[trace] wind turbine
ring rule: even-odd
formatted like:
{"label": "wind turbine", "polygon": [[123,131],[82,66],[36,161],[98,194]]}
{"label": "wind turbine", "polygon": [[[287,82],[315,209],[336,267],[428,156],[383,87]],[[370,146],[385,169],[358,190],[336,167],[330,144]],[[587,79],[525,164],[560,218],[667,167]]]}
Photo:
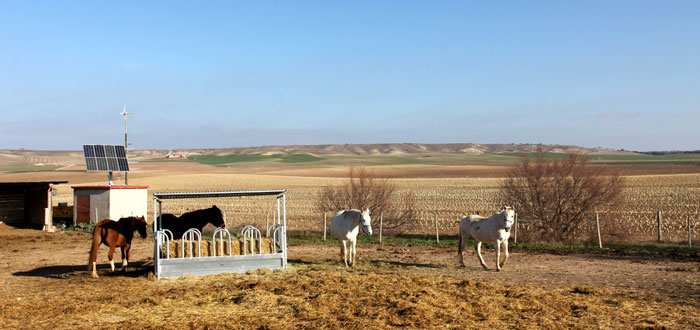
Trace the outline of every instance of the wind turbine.
{"label": "wind turbine", "polygon": [[[128,153],[128,145],[129,147],[128,138],[127,121],[127,117],[128,115],[132,115],[134,113],[128,112],[126,110],[126,105],[124,105],[123,110],[123,111],[119,114],[124,116],[125,132],[125,144],[124,142],[125,149],[125,153],[129,154]],[[126,172],[125,175],[125,185],[128,185],[128,172]]]}

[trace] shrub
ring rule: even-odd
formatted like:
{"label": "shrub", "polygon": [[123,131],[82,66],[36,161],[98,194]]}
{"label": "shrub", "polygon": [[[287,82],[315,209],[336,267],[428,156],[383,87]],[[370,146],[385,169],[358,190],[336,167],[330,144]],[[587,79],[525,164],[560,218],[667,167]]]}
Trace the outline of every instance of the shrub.
{"label": "shrub", "polygon": [[375,224],[379,216],[383,214],[383,227],[389,230],[400,231],[402,226],[414,217],[414,198],[411,192],[399,197],[395,185],[387,179],[376,178],[373,172],[362,168],[358,169],[350,168],[348,175],[348,182],[340,186],[326,186],[320,191],[317,205],[320,212],[335,212],[347,209],[357,209],[362,210],[369,208]]}
{"label": "shrub", "polygon": [[74,231],[91,233],[93,232],[96,225],[97,224],[91,223],[79,223],[73,226],[69,226],[64,229],[67,231]]}
{"label": "shrub", "polygon": [[595,210],[603,208],[612,208],[620,202],[622,182],[618,172],[603,166],[590,165],[586,156],[575,154],[571,154],[561,158],[545,158],[541,152],[532,157],[524,157],[509,171],[508,176],[503,182],[500,197],[504,203],[512,205],[518,213],[519,219],[526,219],[535,239],[547,241],[571,241],[582,237],[581,229],[585,219],[593,219]]}

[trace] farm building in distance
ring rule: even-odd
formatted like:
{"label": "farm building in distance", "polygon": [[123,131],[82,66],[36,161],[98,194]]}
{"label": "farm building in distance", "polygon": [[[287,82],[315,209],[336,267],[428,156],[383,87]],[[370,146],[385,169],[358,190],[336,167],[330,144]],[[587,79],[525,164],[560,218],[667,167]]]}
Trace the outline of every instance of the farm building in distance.
{"label": "farm building in distance", "polygon": [[6,182],[0,183],[0,221],[6,224],[20,227],[41,229],[49,231],[53,230],[52,199],[52,190],[54,185],[67,183],[69,181],[44,181],[40,182]]}
{"label": "farm building in distance", "polygon": [[147,216],[147,200],[148,202],[147,190],[148,186],[120,185],[99,185],[97,186],[73,186],[74,194],[73,226],[82,223],[96,223],[104,219],[108,219],[117,220],[123,217],[134,216]]}

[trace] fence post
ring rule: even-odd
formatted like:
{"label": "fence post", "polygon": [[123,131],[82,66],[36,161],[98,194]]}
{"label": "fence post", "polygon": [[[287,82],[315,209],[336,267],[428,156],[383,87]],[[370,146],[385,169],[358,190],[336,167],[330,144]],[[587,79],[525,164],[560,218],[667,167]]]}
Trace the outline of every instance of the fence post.
{"label": "fence post", "polygon": [[517,243],[517,233],[518,223],[517,218],[518,220],[517,211],[514,216],[514,243]]}
{"label": "fence post", "polygon": [[379,243],[382,243],[383,229],[383,213],[384,212],[380,213],[380,220],[379,237]]}
{"label": "fence post", "polygon": [[661,212],[659,209],[657,212],[657,218],[658,236],[657,241],[660,242],[662,241],[662,223]]}
{"label": "fence post", "polygon": [[435,225],[436,239],[438,246],[439,244],[439,236],[438,227],[437,214],[436,212],[434,213],[435,217]]}
{"label": "fence post", "polygon": [[323,215],[324,220],[323,225],[324,225],[323,232],[323,241],[326,241],[327,223],[327,214],[325,211]]}
{"label": "fence post", "polygon": [[599,248],[602,249],[602,245],[600,229],[599,222],[599,217],[598,212],[595,212],[596,226],[598,241]]}
{"label": "fence post", "polygon": [[268,234],[269,232],[269,209],[266,213],[266,224],[265,229]]}
{"label": "fence post", "polygon": [[687,221],[688,239],[688,247],[691,248],[692,248],[691,231],[691,222],[690,215],[687,215]]}

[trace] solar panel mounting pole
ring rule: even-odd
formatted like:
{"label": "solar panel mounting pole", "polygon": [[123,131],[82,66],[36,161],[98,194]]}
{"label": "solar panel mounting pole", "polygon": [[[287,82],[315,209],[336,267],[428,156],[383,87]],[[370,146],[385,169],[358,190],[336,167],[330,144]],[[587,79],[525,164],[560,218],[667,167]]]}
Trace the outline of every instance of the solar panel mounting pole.
{"label": "solar panel mounting pole", "polygon": [[[128,153],[128,145],[129,147],[128,139],[127,120],[127,116],[134,113],[126,112],[126,107],[124,104],[123,111],[119,114],[124,116],[125,132],[125,141],[124,145],[125,149],[125,153]],[[125,180],[124,184],[128,186],[128,171],[124,173]],[[111,175],[110,177],[110,183],[111,181]]]}

